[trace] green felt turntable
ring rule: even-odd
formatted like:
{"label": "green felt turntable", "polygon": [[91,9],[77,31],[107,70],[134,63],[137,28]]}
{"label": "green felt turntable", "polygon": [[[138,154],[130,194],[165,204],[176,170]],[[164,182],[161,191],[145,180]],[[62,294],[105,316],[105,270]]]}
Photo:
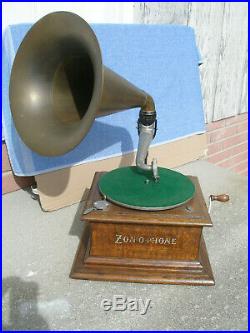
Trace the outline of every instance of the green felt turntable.
{"label": "green felt turntable", "polygon": [[135,166],[119,168],[117,168],[103,175],[99,182],[99,189],[102,195],[108,200],[119,205],[134,209],[154,211],[169,209],[182,205],[191,199],[194,195],[195,191],[195,187],[191,180],[187,177],[178,172],[166,168],[158,167],[159,179],[156,181],[153,176],[151,171],[147,171],[141,170]]}

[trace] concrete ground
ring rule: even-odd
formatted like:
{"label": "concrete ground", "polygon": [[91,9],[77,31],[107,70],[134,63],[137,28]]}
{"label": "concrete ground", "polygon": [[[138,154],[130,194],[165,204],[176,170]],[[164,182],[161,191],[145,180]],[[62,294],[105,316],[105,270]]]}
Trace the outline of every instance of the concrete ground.
{"label": "concrete ground", "polygon": [[[184,173],[198,176],[206,199],[211,194],[229,193],[231,198],[229,203],[214,202],[211,215],[215,227],[204,230],[207,247],[216,282],[216,287],[199,287],[87,281],[73,280],[68,277],[84,223],[78,221],[82,205],[74,205],[48,214],[41,210],[38,201],[32,200],[28,192],[22,190],[3,196],[3,329],[8,330],[175,330],[247,330],[247,183],[246,178],[203,161],[187,164],[179,169]],[[115,294],[144,300],[151,299],[151,305],[146,314],[142,315],[137,311],[104,311],[101,307],[101,301],[105,298],[112,299]]]}

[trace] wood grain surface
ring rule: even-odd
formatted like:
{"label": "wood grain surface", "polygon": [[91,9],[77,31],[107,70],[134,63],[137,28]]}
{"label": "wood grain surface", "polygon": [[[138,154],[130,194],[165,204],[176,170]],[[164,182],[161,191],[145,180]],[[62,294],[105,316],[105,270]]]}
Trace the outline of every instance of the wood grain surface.
{"label": "wood grain surface", "polygon": [[[163,211],[157,214],[129,209],[111,204],[106,211],[94,211],[82,217],[87,226],[84,231],[73,263],[70,278],[81,279],[152,283],[160,283],[198,285],[215,285],[202,232],[203,226],[213,225],[207,211],[197,177],[190,177],[197,187],[196,195],[184,210],[180,208]],[[92,186],[88,195],[86,207],[91,207],[94,201],[100,199],[98,188],[98,180],[103,173],[95,173]]]}

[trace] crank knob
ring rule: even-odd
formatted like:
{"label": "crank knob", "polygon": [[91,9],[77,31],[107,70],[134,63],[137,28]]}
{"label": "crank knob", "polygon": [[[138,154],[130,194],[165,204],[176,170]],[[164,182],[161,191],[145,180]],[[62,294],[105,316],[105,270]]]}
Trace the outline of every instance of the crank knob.
{"label": "crank knob", "polygon": [[229,199],[229,195],[225,194],[221,194],[219,195],[210,195],[211,202],[212,201],[226,202],[229,201],[230,197]]}

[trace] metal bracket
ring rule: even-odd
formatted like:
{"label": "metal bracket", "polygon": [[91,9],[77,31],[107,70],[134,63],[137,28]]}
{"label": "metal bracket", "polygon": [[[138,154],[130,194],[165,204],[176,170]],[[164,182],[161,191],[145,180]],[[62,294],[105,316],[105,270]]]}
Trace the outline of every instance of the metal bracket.
{"label": "metal bracket", "polygon": [[159,181],[159,175],[158,171],[157,160],[154,158],[152,161],[151,165],[147,165],[147,159],[149,147],[156,133],[156,121],[154,118],[154,122],[148,125],[144,125],[141,121],[141,116],[138,121],[138,129],[139,139],[137,152],[136,157],[136,166],[141,169],[147,171],[152,171],[153,175],[153,177],[156,182]]}

